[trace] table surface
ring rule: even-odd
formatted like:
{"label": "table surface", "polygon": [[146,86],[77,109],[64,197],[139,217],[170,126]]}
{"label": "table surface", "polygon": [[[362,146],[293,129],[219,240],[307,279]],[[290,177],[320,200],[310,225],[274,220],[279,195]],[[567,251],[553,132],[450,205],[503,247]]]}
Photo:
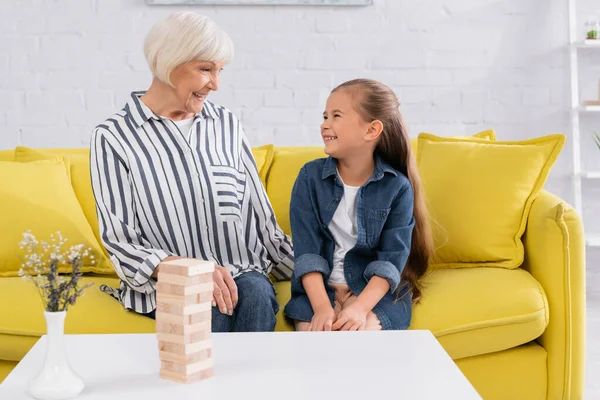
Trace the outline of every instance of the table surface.
{"label": "table surface", "polygon": [[[213,357],[215,364],[215,377],[186,385],[158,378],[160,366],[156,334],[82,335],[66,335],[66,347],[71,366],[85,381],[86,387],[77,399],[145,400],[164,399],[234,399],[238,400],[257,399],[263,400],[314,399],[459,399],[464,400],[481,398],[431,333],[427,331],[361,332],[298,332],[213,334]],[[29,399],[25,388],[41,368],[45,354],[46,337],[42,337],[0,386],[0,399]]]}

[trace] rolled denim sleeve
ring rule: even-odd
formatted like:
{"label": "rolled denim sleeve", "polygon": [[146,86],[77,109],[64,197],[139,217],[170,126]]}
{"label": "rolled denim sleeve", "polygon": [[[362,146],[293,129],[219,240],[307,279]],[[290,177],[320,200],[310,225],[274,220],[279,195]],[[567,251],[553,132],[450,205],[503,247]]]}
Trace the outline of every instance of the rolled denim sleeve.
{"label": "rolled denim sleeve", "polygon": [[391,292],[394,292],[400,284],[400,273],[398,269],[392,262],[388,261],[381,261],[377,260],[368,264],[365,270],[364,275],[365,279],[370,280],[374,275],[387,280],[389,284]]}
{"label": "rolled denim sleeve", "polygon": [[321,272],[324,276],[328,274],[330,269],[326,260],[321,256],[316,254],[312,254],[306,253],[301,256],[295,261],[294,276],[299,282],[301,278],[305,275],[309,273],[316,272]]}
{"label": "rolled denim sleeve", "polygon": [[390,292],[395,292],[400,283],[400,278],[410,253],[412,238],[412,233],[414,228],[415,222],[413,215],[414,201],[412,187],[408,181],[407,183],[399,192],[393,202],[382,231],[376,256],[376,260],[369,263],[366,268],[364,274],[364,278],[368,281],[374,276],[378,276],[387,280],[390,286]]}
{"label": "rolled denim sleeve", "polygon": [[308,181],[308,177],[304,166],[300,171],[293,188],[290,206],[290,220],[294,249],[295,263],[294,267],[293,278],[299,283],[302,276],[312,272],[319,272],[326,276],[330,273],[330,266],[326,259],[322,256],[324,243],[320,228],[321,225],[315,203],[312,198],[312,193],[309,188]]}

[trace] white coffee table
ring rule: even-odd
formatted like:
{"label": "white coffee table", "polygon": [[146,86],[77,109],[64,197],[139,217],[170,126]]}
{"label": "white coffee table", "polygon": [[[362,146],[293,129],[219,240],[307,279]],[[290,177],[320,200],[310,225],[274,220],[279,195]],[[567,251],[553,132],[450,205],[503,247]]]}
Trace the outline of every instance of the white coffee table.
{"label": "white coffee table", "polygon": [[[66,335],[67,351],[71,364],[87,384],[79,399],[141,400],[168,399],[220,400],[231,399],[239,400],[340,399],[458,399],[482,399],[429,331],[399,331],[395,332],[353,332],[213,334],[213,356],[215,364],[215,378],[186,385],[160,379],[156,336],[151,334],[91,335]],[[28,399],[26,388],[31,379],[36,375],[44,359],[46,339],[43,336],[0,386],[0,399]]]}

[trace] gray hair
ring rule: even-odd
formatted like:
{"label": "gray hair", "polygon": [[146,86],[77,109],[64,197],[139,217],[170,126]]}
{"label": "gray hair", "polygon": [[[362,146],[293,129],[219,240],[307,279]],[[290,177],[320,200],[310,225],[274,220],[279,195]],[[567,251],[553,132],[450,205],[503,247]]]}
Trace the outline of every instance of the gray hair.
{"label": "gray hair", "polygon": [[144,53],[153,76],[172,86],[170,75],[176,67],[187,62],[195,60],[213,62],[224,62],[228,63],[233,59],[234,47],[231,38],[211,19],[193,12],[176,12],[155,24],[147,34],[144,45]]}

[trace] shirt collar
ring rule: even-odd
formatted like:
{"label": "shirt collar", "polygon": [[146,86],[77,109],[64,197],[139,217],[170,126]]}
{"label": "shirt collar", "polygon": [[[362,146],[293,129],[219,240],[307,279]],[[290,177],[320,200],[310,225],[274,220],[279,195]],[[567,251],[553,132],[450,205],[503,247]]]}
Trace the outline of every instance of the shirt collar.
{"label": "shirt collar", "polygon": [[205,101],[201,113],[203,117],[207,118],[218,119],[218,113],[215,105],[211,102]]}
{"label": "shirt collar", "polygon": [[[374,156],[375,162],[375,167],[372,177],[366,182],[376,181],[380,180],[384,175],[385,173],[389,173],[397,177],[398,172],[381,157],[376,152]],[[333,175],[337,175],[337,160],[331,156],[327,158],[327,159],[323,168],[322,177],[323,181]]]}
{"label": "shirt collar", "polygon": [[[153,112],[144,102],[140,100],[141,96],[147,92],[144,91],[135,91],[131,93],[130,98],[125,106],[125,110],[129,115],[132,121],[136,125],[137,129],[150,119],[160,120],[164,118]],[[217,112],[214,105],[206,100],[205,102],[202,111],[195,116],[201,115],[205,118],[217,119]]]}

